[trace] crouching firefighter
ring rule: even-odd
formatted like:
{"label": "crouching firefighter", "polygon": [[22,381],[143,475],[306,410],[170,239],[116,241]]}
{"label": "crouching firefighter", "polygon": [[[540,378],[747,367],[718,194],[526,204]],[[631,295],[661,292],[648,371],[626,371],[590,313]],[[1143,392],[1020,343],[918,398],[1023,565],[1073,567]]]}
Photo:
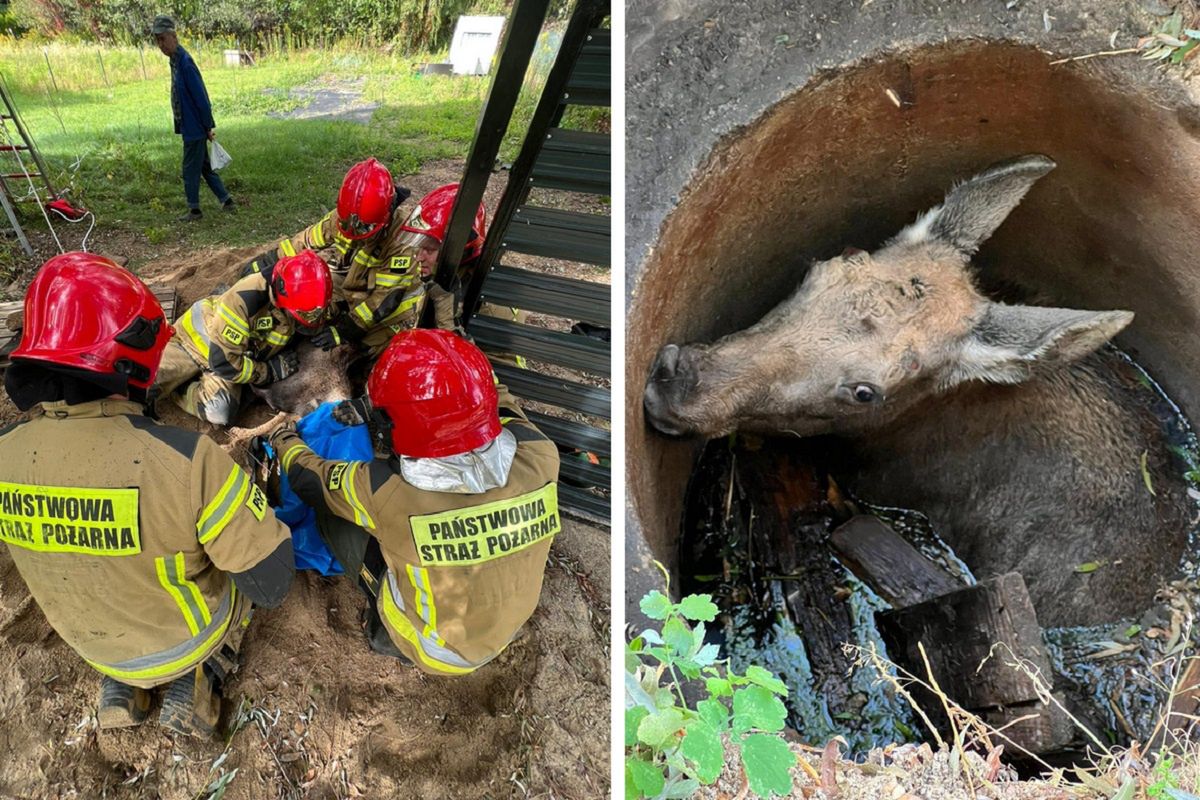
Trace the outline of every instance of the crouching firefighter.
{"label": "crouching firefighter", "polygon": [[134,276],[105,258],[85,253],[70,253],[50,259],[35,276],[25,297],[23,338],[5,375],[5,389],[20,410],[33,410],[31,419],[0,430],[0,534],[36,602],[60,637],[101,674],[98,720],[102,729],[137,725],[149,715],[150,688],[166,684],[159,720],[169,730],[188,735],[212,735],[219,717],[221,686],[236,660],[253,603],[272,608],[282,602],[293,577],[293,554],[288,529],[276,520],[261,490],[212,440],[197,433],[158,424],[143,415],[143,404],[172,331],[155,296]]}
{"label": "crouching firefighter", "polygon": [[505,388],[496,383],[486,357],[473,345],[448,331],[418,329],[397,334],[369,374],[367,398],[342,403],[337,418],[353,425],[371,418],[377,449],[387,454],[370,462],[329,461],[316,457],[289,425],[276,430],[270,439],[290,484],[301,498],[316,508],[322,535],[333,553],[369,596],[368,637],[375,651],[407,658],[431,674],[460,675],[472,672],[501,653],[536,608],[552,537],[560,530],[556,479],[560,460],[555,445],[529,422]]}
{"label": "crouching firefighter", "polygon": [[333,290],[328,266],[312,251],[304,251],[278,261],[268,271],[245,276],[222,294],[197,301],[178,321],[176,332],[163,357],[156,390],[160,396],[172,395],[175,401],[185,412],[216,425],[229,425],[239,410],[243,385],[265,386],[288,377],[298,370],[298,358],[294,348],[294,335],[312,336],[322,327]]}

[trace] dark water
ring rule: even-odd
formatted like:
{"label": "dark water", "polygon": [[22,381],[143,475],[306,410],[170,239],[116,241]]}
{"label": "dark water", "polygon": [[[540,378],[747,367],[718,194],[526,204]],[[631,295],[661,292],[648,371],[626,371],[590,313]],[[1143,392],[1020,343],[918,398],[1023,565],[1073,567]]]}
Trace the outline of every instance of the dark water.
{"label": "dark water", "polygon": [[[789,576],[771,576],[762,558],[749,551],[756,511],[741,506],[736,466],[740,443],[732,439],[709,443],[690,485],[681,551],[684,568],[683,592],[712,592],[723,610],[723,652],[738,672],[755,663],[774,671],[789,687],[790,724],[809,742],[822,742],[841,734],[854,753],[891,742],[914,741],[926,736],[909,705],[871,665],[849,655],[834,675],[815,670],[800,624],[788,610]],[[1134,370],[1149,405],[1167,433],[1176,469],[1189,480],[1188,498],[1194,510],[1187,550],[1180,563],[1180,579],[1160,593],[1159,600],[1140,617],[1089,628],[1052,628],[1044,631],[1053,671],[1053,686],[1067,697],[1069,710],[1105,745],[1149,740],[1164,709],[1183,659],[1194,652],[1193,611],[1200,603],[1200,446],[1188,420],[1157,384],[1129,358],[1120,354]],[[848,646],[887,654],[873,615],[891,607],[840,563],[824,538],[839,523],[829,516],[827,528],[805,545],[827,554],[831,580],[844,588]],[[918,510],[876,506],[856,498],[847,498],[851,511],[877,515],[923,554],[970,586],[975,578]],[[810,465],[822,463],[819,447],[803,456]],[[1080,733],[1080,744],[1088,743],[1088,735]]]}

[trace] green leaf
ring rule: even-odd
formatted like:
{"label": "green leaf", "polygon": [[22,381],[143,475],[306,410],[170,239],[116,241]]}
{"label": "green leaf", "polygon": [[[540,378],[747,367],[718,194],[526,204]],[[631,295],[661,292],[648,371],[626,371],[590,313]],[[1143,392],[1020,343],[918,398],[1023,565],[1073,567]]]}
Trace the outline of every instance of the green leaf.
{"label": "green leaf", "polygon": [[753,684],[760,686],[780,695],[786,696],[788,692],[787,686],[782,681],[775,677],[773,673],[757,665],[751,665],[746,671],[745,676]]}
{"label": "green leaf", "polygon": [[699,782],[694,779],[689,779],[679,780],[668,788],[663,797],[667,800],[685,800],[692,797],[699,788]]}
{"label": "green leaf", "polygon": [[706,644],[695,655],[693,660],[703,668],[715,663],[719,655],[719,648],[714,644]]}
{"label": "green leaf", "polygon": [[631,747],[636,746],[638,742],[638,729],[641,722],[649,713],[649,709],[642,706],[638,706],[625,710],[625,747]]}
{"label": "green leaf", "polygon": [[733,692],[732,686],[728,680],[717,678],[708,678],[706,681],[706,688],[710,695],[714,697],[727,696],[732,696]]}
{"label": "green leaf", "polygon": [[695,774],[703,784],[711,784],[720,776],[724,762],[724,751],[718,730],[702,721],[698,721],[689,726],[681,744],[681,753],[694,763],[696,768]]}
{"label": "green leaf", "polygon": [[1140,457],[1140,467],[1143,480],[1146,487],[1151,496],[1157,496],[1153,487],[1150,473],[1148,467],[1148,451],[1143,451]]}
{"label": "green leaf", "polygon": [[644,796],[641,792],[636,783],[633,772],[629,764],[629,758],[627,756],[625,770],[625,800],[639,800]]}
{"label": "green leaf", "polygon": [[1093,562],[1082,563],[1074,568],[1075,573],[1087,574],[1095,571],[1103,566],[1103,562]]}
{"label": "green leaf", "polygon": [[701,673],[701,668],[697,663],[689,659],[684,658],[675,661],[675,665],[679,670],[687,679],[692,680],[699,678]]}
{"label": "green leaf", "polygon": [[677,708],[669,707],[650,714],[640,721],[637,731],[637,737],[639,741],[649,746],[660,749],[664,749],[683,726],[683,715]]}
{"label": "green leaf", "polygon": [[1112,797],[1111,800],[1133,800],[1136,787],[1136,783],[1133,778],[1129,778]]}
{"label": "green leaf", "polygon": [[662,632],[664,641],[679,658],[686,658],[690,653],[693,641],[691,632],[687,624],[677,617],[672,617],[663,626]]}
{"label": "green leaf", "polygon": [[665,781],[661,768],[654,764],[627,755],[626,760],[626,768],[638,790],[646,797],[654,797],[662,792]]}
{"label": "green leaf", "polygon": [[697,703],[696,708],[701,720],[714,728],[720,729],[724,728],[728,721],[729,717],[729,713],[725,705],[718,700],[712,699],[706,699]]}
{"label": "green leaf", "polygon": [[1124,638],[1131,638],[1138,635],[1141,631],[1141,626],[1138,624],[1132,624],[1123,632]]}
{"label": "green leaf", "polygon": [[740,747],[742,761],[751,790],[761,798],[769,798],[772,792],[782,796],[788,795],[792,790],[791,768],[796,764],[796,757],[784,741],[776,736],[764,734],[752,734],[742,741]]}
{"label": "green leaf", "polygon": [[690,595],[682,599],[679,605],[679,612],[689,620],[710,622],[715,619],[719,609],[712,601],[710,594],[700,594],[698,595]]}
{"label": "green leaf", "polygon": [[769,690],[761,686],[753,685],[742,689],[736,690],[733,697],[733,730],[739,734],[753,729],[757,729],[770,732],[782,730],[787,713],[783,702]]}
{"label": "green leaf", "polygon": [[652,590],[640,600],[640,608],[643,614],[651,619],[661,620],[666,619],[673,607],[669,599],[661,592],[657,590]]}

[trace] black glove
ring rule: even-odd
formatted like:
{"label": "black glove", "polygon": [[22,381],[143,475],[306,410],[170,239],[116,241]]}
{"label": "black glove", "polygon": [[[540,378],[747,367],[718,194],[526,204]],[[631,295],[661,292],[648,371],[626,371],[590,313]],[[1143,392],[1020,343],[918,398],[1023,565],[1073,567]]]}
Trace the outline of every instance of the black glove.
{"label": "black glove", "polygon": [[329,351],[341,344],[344,340],[334,325],[327,325],[317,332],[312,339],[312,343],[324,351]]}
{"label": "black glove", "polygon": [[333,419],[346,426],[354,426],[364,424],[371,418],[372,407],[368,396],[341,401],[333,410],[332,415]]}
{"label": "black glove", "polygon": [[267,369],[267,374],[258,385],[265,386],[283,380],[296,372],[299,368],[297,355],[295,351],[284,351],[265,362]]}
{"label": "black glove", "polygon": [[245,264],[242,269],[239,277],[244,277],[258,273],[269,274],[272,268],[278,259],[277,251],[274,248],[261,254]]}

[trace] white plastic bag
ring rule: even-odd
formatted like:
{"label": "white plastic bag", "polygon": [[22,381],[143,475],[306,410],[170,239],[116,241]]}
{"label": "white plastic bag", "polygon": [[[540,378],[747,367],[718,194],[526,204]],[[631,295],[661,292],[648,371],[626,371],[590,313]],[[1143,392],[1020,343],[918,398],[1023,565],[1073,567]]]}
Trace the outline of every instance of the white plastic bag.
{"label": "white plastic bag", "polygon": [[232,157],[228,153],[215,139],[210,142],[210,163],[213,170],[218,171],[224,168],[232,161]]}

